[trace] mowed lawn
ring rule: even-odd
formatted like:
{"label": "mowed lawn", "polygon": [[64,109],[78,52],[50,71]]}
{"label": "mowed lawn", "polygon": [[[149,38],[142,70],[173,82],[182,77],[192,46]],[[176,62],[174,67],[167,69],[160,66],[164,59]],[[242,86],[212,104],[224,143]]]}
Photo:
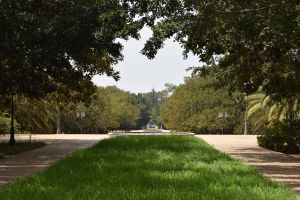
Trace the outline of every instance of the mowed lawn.
{"label": "mowed lawn", "polygon": [[57,163],[43,172],[15,182],[0,189],[0,199],[44,200],[49,199],[53,200],[76,199],[119,200],[141,200],[145,199],[158,200],[173,200],[177,199],[186,200],[213,200],[217,199],[222,200],[252,200],[265,199],[288,200],[296,199],[294,193],[289,189],[278,183],[273,182],[261,176],[251,168],[240,163],[219,152],[200,139],[192,137],[176,136],[134,136],[132,137],[119,137],[102,141],[92,148],[78,152]]}

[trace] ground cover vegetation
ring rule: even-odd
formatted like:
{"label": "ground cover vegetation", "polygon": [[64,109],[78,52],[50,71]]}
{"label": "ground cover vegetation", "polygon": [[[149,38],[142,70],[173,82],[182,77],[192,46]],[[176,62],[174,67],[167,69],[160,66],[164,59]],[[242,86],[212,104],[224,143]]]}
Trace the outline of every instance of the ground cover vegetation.
{"label": "ground cover vegetation", "polygon": [[50,167],[45,171],[23,179],[0,188],[0,194],[3,199],[88,199],[129,199],[133,200],[148,199],[156,199],[160,200],[169,199],[200,199],[204,200],[211,199],[228,199],[233,200],[237,199],[250,200],[292,200],[296,199],[295,195],[291,190],[260,175],[252,168],[244,165],[224,154],[219,152],[200,139],[192,137],[168,136],[151,136],[147,137],[118,137],[102,141],[92,148],[78,152],[72,155]]}

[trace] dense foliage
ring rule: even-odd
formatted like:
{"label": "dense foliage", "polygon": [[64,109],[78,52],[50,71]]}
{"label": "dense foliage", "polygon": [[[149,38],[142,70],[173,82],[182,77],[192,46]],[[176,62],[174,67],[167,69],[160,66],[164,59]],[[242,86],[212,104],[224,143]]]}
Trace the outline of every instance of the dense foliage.
{"label": "dense foliage", "polygon": [[249,96],[249,108],[247,114],[250,118],[256,118],[255,123],[256,129],[262,129],[258,132],[263,135],[258,137],[258,142],[260,146],[274,150],[287,153],[296,153],[300,152],[300,114],[299,103],[298,99],[294,98],[284,98],[279,101],[275,101],[269,96],[265,94],[261,93],[257,93]]}
{"label": "dense foliage", "polygon": [[136,100],[135,95],[121,90],[115,87],[107,87],[105,88],[98,88],[91,103],[88,105],[84,105],[83,103],[73,104],[68,104],[61,112],[61,116],[62,130],[67,133],[104,133],[110,130],[126,130],[130,129],[135,128],[140,115],[140,108]]}
{"label": "dense foliage", "polygon": [[[161,103],[169,94],[173,90],[175,86],[171,85],[167,85],[166,89],[162,91],[155,91],[153,88],[152,92],[135,94],[121,90],[115,87],[100,87],[90,96],[83,97],[85,93],[73,92],[68,91],[65,93],[61,92],[49,93],[46,97],[39,100],[30,98],[23,96],[16,96],[14,100],[15,117],[17,122],[16,126],[21,132],[40,133],[103,133],[113,130],[118,130],[141,129],[145,128],[148,123],[153,123],[162,124],[157,120],[160,116],[159,108]],[[10,117],[10,103],[9,99],[1,98],[0,113],[6,113],[6,116]],[[1,118],[0,128],[5,130],[1,132],[9,133],[10,127],[10,118]]]}
{"label": "dense foliage", "polygon": [[18,97],[20,98],[17,98],[14,105],[15,105],[15,117],[17,121],[20,125],[21,129],[22,132],[41,133],[47,134],[49,133],[53,133],[54,127],[55,127],[58,115],[54,107],[50,103],[45,100],[40,100]]}
{"label": "dense foliage", "polygon": [[[270,1],[254,0],[250,1],[246,0],[235,0],[231,1],[215,0],[168,0],[164,1],[156,0],[151,0],[146,3],[143,1],[137,1],[134,7],[134,11],[141,14],[149,19],[159,19],[153,26],[153,37],[148,40],[143,51],[149,58],[153,58],[159,49],[163,47],[163,42],[167,39],[173,36],[185,49],[185,53],[191,52],[199,56],[199,58],[209,66],[213,63],[214,60],[218,61],[223,71],[220,76],[222,81],[229,83],[233,89],[234,88],[250,93],[255,92],[259,88],[268,95],[276,99],[283,97],[291,97],[298,96],[300,92],[300,53],[299,49],[300,43],[300,1],[268,0]],[[246,89],[244,83],[250,83]]]}
{"label": "dense foliage", "polygon": [[76,91],[85,90],[86,86],[92,86],[91,78],[96,74],[106,74],[118,80],[119,76],[111,66],[122,59],[122,45],[116,39],[128,39],[128,37],[139,38],[138,31],[141,27],[140,23],[135,21],[133,17],[129,15],[126,7],[118,0],[108,1],[102,1],[94,0],[88,1],[52,0],[46,1],[30,0],[19,1],[1,0],[0,3],[0,79],[0,95],[21,94],[32,97],[43,96],[58,89],[62,85]]}
{"label": "dense foliage", "polygon": [[[290,110],[299,111],[300,77],[300,1],[268,0],[235,0],[231,1],[213,0],[159,0],[139,1],[135,0],[89,1],[52,0],[46,1],[30,0],[18,1],[0,0],[0,90],[1,102],[0,109],[2,113],[10,113],[8,104],[2,102],[9,95],[16,95],[15,103],[16,117],[22,130],[34,132],[53,132],[57,125],[57,132],[90,132],[98,132],[113,129],[143,128],[147,123],[164,124],[167,128],[205,133],[241,133],[245,105],[244,97],[238,91],[248,95],[260,91],[249,97],[250,105],[248,113],[266,135],[273,131],[285,135],[288,126],[296,132],[300,131],[290,122],[286,122],[284,116]],[[150,58],[154,58],[158,50],[162,48],[165,40],[172,37],[183,46],[185,55],[190,52],[198,56],[205,66],[194,68],[194,74],[201,76],[189,80],[177,89],[169,99],[170,91],[166,90],[159,92],[154,91],[136,96],[114,88],[96,89],[90,79],[97,74],[106,74],[118,79],[119,75],[111,66],[122,59],[122,46],[118,39],[139,38],[138,31],[145,25],[152,27],[153,35],[146,44],[142,52]],[[2,127],[7,131],[7,119],[1,118]],[[228,118],[217,118],[219,113],[228,113]],[[45,100],[37,101],[30,98],[46,96]],[[274,125],[268,130],[270,124]]]}
{"label": "dense foliage", "polygon": [[157,126],[161,127],[163,124],[160,117],[160,107],[163,101],[169,97],[172,92],[176,89],[176,86],[172,84],[165,84],[165,89],[161,91],[157,91],[153,88],[151,92],[137,94],[137,98],[140,106],[141,106],[141,114],[140,118],[138,122],[137,128],[145,128],[148,123],[157,125]]}
{"label": "dense foliage", "polygon": [[299,100],[295,98],[284,98],[279,101],[275,101],[269,96],[263,93],[259,92],[256,93],[251,95],[247,98],[249,104],[247,112],[248,117],[252,118],[253,117],[258,117],[256,120],[256,126],[262,126],[266,125],[269,126],[279,121],[281,122],[285,122],[286,121],[286,117],[290,112],[298,113],[300,110]]}
{"label": "dense foliage", "polygon": [[[169,129],[184,131],[192,131],[196,133],[208,134],[209,133],[213,134],[220,133],[228,134],[237,133],[242,133],[243,113],[245,108],[242,94],[237,93],[229,95],[227,87],[215,88],[216,78],[212,76],[205,77],[196,77],[188,79],[185,84],[182,85],[177,88],[172,96],[167,99],[162,105],[161,110],[161,117],[165,127]],[[222,118],[218,118],[219,113],[227,113],[226,117]]]}
{"label": "dense foliage", "polygon": [[283,121],[277,121],[276,123],[272,124],[270,128],[266,131],[264,135],[258,137],[258,142],[260,146],[271,149],[277,151],[287,153],[299,153],[300,151],[300,119],[299,118],[297,119],[288,120],[286,119]]}
{"label": "dense foliage", "polygon": [[[106,1],[91,0],[89,1],[82,0],[78,1],[66,0],[49,0],[45,1],[35,0],[24,0],[20,1],[0,0],[0,7],[0,97],[19,95],[30,97],[43,97],[50,93],[56,92],[65,87],[68,90],[80,92],[87,92],[91,95],[96,90],[91,80],[94,75],[98,75],[105,74],[119,80],[119,74],[113,69],[112,65],[123,59],[122,52],[123,46],[115,39],[128,39],[129,37],[138,38],[139,36],[138,32],[142,27],[142,23],[135,20],[135,16],[130,15],[128,11],[128,7],[118,0]],[[14,145],[14,131],[12,128],[11,133],[10,144]],[[13,111],[10,116],[13,118]]]}
{"label": "dense foliage", "polygon": [[[10,130],[11,126],[10,127],[11,123],[11,119],[8,117],[0,115],[0,134],[8,134]],[[15,120],[14,126],[16,131],[19,131],[20,127],[20,126]]]}

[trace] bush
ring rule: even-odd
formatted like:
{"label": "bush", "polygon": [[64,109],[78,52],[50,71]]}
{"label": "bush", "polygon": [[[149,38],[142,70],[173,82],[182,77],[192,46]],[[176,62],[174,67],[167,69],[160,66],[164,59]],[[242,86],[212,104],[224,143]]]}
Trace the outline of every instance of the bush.
{"label": "bush", "polygon": [[290,121],[278,122],[274,124],[269,128],[266,131],[265,135],[259,136],[258,138],[258,142],[259,146],[267,148],[273,150],[285,153],[299,153],[300,151],[300,121],[299,119],[295,119]]}
{"label": "bush", "polygon": [[[1,116],[0,114],[0,133],[2,134],[6,134],[10,132],[11,120],[9,117]],[[15,122],[14,120],[14,125],[16,133],[18,130],[19,132],[20,126],[16,121]]]}

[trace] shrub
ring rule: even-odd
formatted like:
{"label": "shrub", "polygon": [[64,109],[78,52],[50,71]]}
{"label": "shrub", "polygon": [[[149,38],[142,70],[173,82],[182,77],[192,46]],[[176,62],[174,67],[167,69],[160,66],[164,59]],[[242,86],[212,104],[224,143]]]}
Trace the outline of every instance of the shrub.
{"label": "shrub", "polygon": [[289,121],[285,120],[284,122],[278,122],[274,123],[271,127],[267,129],[265,135],[259,136],[258,139],[258,144],[263,147],[277,151],[285,153],[299,153],[300,151],[300,120],[298,119],[294,119]]}
{"label": "shrub", "polygon": [[[6,134],[10,132],[11,119],[9,117],[1,116],[0,114],[0,133],[2,134]],[[16,133],[18,130],[19,132],[20,126],[16,121],[15,122],[14,120],[14,125]]]}

